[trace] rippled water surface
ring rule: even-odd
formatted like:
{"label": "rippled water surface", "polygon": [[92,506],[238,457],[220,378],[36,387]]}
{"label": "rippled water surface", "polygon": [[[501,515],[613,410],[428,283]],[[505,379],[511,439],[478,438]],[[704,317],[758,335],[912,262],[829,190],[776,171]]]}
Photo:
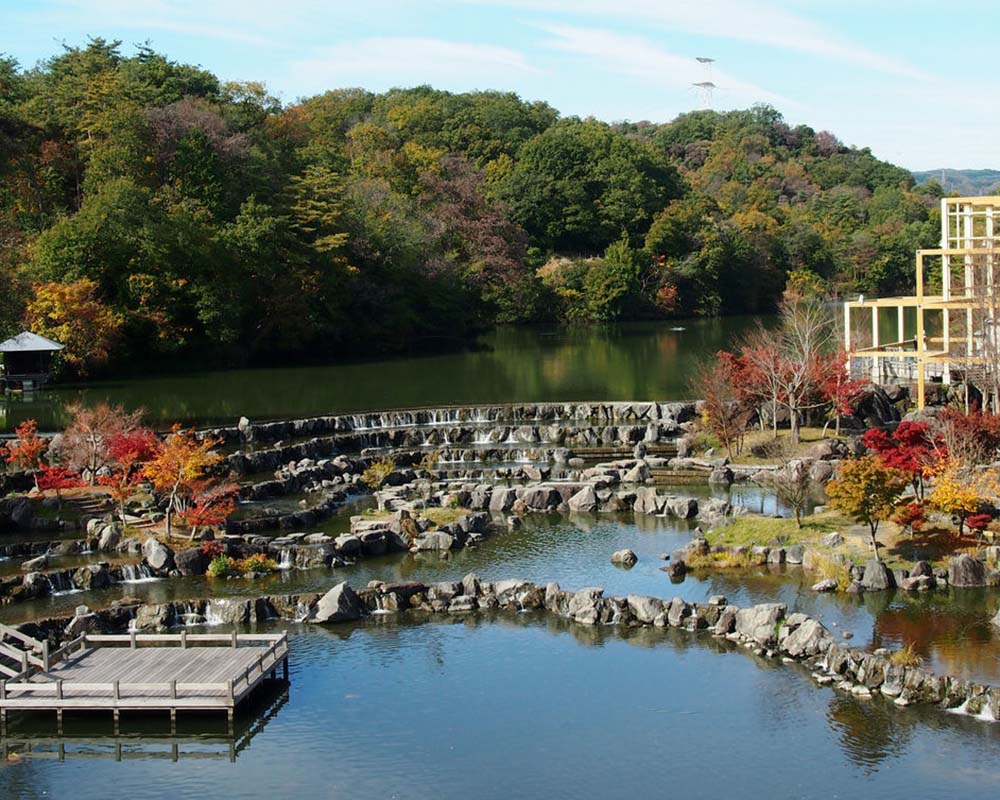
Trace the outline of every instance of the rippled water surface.
{"label": "rippled water surface", "polygon": [[[114,754],[109,743],[69,744],[66,762],[26,759],[7,763],[0,771],[2,797],[253,798],[496,798],[529,797],[577,798],[679,796],[688,798],[993,797],[1000,786],[993,764],[1000,753],[997,726],[938,712],[900,709],[880,701],[858,701],[815,686],[801,669],[763,661],[706,636],[677,631],[640,630],[627,633],[574,626],[530,613],[496,618],[407,625],[385,616],[357,626],[293,633],[290,697],[234,760],[73,759],[74,753]],[[211,752],[209,745],[186,745],[181,751]]]}

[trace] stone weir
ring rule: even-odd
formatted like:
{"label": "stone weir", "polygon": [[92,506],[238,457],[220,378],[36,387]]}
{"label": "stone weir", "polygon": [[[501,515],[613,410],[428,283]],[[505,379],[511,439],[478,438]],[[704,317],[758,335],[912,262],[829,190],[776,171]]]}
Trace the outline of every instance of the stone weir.
{"label": "stone weir", "polygon": [[406,613],[429,618],[435,614],[455,618],[482,612],[547,614],[585,626],[680,628],[728,640],[762,657],[797,663],[812,671],[814,681],[863,698],[879,694],[898,705],[929,704],[994,721],[1000,718],[1000,688],[971,682],[897,662],[885,649],[871,652],[838,644],[831,633],[817,620],[803,613],[790,613],[784,604],[766,603],[743,608],[728,603],[725,597],[713,596],[708,603],[690,603],[678,597],[669,600],[643,595],[607,598],[600,587],[566,592],[557,583],[539,584],[519,579],[488,582],[471,573],[461,580],[435,583],[372,581],[360,592],[341,582],[325,593],[181,601],[149,606],[123,601],[97,613],[81,606],[73,618],[55,618],[21,624],[20,631],[36,638],[46,638],[55,646],[83,632],[119,633],[127,631],[163,630],[183,624],[245,625],[272,620],[325,624],[355,622],[373,614]]}
{"label": "stone weir", "polygon": [[205,430],[205,434],[232,446],[248,442],[270,442],[338,434],[452,426],[471,428],[552,425],[560,422],[579,426],[584,423],[599,426],[622,424],[641,425],[652,423],[682,423],[695,418],[695,404],[690,402],[579,402],[571,403],[505,404],[377,411],[255,423],[243,418],[239,425]]}

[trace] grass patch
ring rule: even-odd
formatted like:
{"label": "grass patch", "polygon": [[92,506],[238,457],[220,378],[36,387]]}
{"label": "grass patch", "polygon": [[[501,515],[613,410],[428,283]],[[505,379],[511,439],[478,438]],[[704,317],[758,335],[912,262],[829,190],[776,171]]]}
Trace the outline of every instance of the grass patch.
{"label": "grass patch", "polygon": [[915,667],[920,665],[923,661],[922,657],[916,652],[911,642],[899,650],[895,651],[890,655],[890,659],[893,664],[900,666],[908,666]]}
{"label": "grass patch", "polygon": [[846,591],[852,582],[850,570],[851,562],[838,561],[831,557],[824,555],[817,555],[812,560],[812,568],[824,579],[836,579],[838,591]]}
{"label": "grass patch", "polygon": [[[419,516],[429,519],[436,528],[456,522],[460,516],[470,513],[469,509],[458,507],[429,507],[418,511]],[[394,516],[395,512],[385,511],[381,512],[374,509],[369,509],[363,512],[364,516],[375,520],[388,519]]]}
{"label": "grass patch", "polygon": [[691,570],[704,569],[744,569],[760,565],[760,559],[748,553],[735,553],[727,552],[710,552],[706,554],[700,554],[692,553],[684,556],[684,564]]}
{"label": "grass patch", "polygon": [[797,527],[794,518],[775,518],[752,515],[737,516],[729,525],[711,532],[707,536],[711,545],[720,544],[729,546],[744,545],[742,546],[763,545],[774,539],[779,539],[786,545],[816,543],[822,536],[835,531],[842,531],[852,524],[850,520],[835,511],[828,511],[804,517],[801,529]]}

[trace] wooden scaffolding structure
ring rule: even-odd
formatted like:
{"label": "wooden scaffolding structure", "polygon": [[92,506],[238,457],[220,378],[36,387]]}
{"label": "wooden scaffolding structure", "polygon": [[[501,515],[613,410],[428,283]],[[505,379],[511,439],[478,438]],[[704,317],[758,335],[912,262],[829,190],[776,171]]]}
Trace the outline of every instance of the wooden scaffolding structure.
{"label": "wooden scaffolding structure", "polygon": [[[925,407],[928,381],[947,385],[957,381],[974,383],[995,396],[1000,382],[1000,274],[996,248],[999,234],[994,220],[1000,220],[1000,196],[942,198],[941,203],[941,247],[916,251],[915,295],[866,300],[862,297],[844,303],[844,340],[848,358],[847,369],[856,377],[869,377],[876,383],[891,381],[916,385],[918,408]],[[895,323],[896,335],[887,343],[879,333],[886,321]],[[885,312],[894,313],[895,319],[885,320]]]}

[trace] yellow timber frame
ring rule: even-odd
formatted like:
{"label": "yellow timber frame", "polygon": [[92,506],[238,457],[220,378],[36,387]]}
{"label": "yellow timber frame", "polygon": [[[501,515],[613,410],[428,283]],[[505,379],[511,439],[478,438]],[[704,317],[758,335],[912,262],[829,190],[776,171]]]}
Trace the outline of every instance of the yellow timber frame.
{"label": "yellow timber frame", "polygon": [[[918,408],[925,407],[927,374],[931,370],[940,371],[943,384],[951,384],[952,372],[995,361],[997,354],[986,355],[983,343],[986,334],[975,330],[974,311],[980,316],[992,309],[987,319],[1000,321],[1000,290],[994,291],[995,284],[999,283],[1000,250],[993,248],[999,243],[994,232],[994,218],[1000,219],[1000,196],[945,198],[941,200],[941,248],[916,251],[916,295],[844,302],[844,347],[847,354],[847,370],[857,359],[869,370],[873,381],[877,382],[888,373],[883,367],[886,359],[912,361],[916,379]],[[871,316],[871,346],[852,347],[852,324],[863,309]],[[896,342],[880,343],[879,311],[886,308],[897,309],[898,333]],[[925,265],[931,259],[941,259],[941,294],[925,294]],[[915,336],[909,340],[904,337],[905,311],[914,307],[916,314]],[[928,313],[941,316],[941,336],[927,337]],[[961,286],[952,287],[952,262],[964,266]],[[952,335],[953,321],[964,316],[965,334],[959,338]],[[986,268],[977,275],[977,266]]]}

